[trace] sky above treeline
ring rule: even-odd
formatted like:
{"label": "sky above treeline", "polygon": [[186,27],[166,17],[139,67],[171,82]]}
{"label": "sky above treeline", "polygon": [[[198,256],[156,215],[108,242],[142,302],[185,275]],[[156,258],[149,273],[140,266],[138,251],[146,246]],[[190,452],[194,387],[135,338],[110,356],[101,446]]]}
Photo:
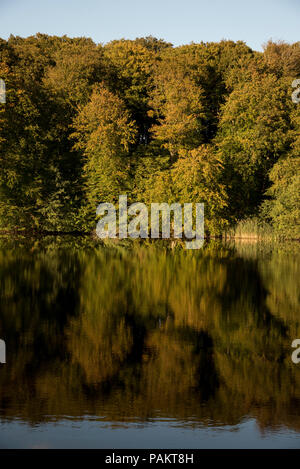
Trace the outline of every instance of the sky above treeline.
{"label": "sky above treeline", "polygon": [[270,39],[291,42],[299,42],[300,18],[300,0],[146,0],[10,0],[0,0],[0,37],[7,39],[10,34],[26,37],[38,32],[53,35],[75,37],[83,36],[90,37],[97,43],[105,43],[114,39],[144,37],[150,35],[164,39],[176,46],[193,42],[219,41],[223,39],[242,40],[255,50],[262,50],[262,45]]}

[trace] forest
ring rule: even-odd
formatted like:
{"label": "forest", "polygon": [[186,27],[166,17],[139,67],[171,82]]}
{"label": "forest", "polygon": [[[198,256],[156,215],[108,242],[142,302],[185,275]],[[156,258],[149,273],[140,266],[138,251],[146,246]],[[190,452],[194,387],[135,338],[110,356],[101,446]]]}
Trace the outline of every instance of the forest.
{"label": "forest", "polygon": [[205,228],[208,236],[219,236],[248,224],[279,238],[300,239],[300,105],[292,101],[292,82],[300,76],[300,42],[292,44],[269,41],[261,52],[254,51],[243,42],[224,41],[176,46],[151,36],[134,40],[115,40],[105,44],[96,44],[89,38],[74,38],[38,34],[25,38],[11,35],[7,41],[0,38],[0,77],[6,84],[6,103],[0,104],[0,230],[26,230],[36,232],[92,232],[96,226],[96,207],[102,202],[117,203],[120,194],[128,194],[128,203],[175,202],[205,202]]}

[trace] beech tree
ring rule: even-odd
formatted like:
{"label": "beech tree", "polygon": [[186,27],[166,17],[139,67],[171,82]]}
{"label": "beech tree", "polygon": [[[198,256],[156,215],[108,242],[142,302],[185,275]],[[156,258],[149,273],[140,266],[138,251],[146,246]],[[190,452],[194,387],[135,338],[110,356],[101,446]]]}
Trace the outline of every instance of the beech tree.
{"label": "beech tree", "polygon": [[125,192],[129,183],[130,157],[130,146],[134,144],[137,132],[136,126],[122,100],[106,89],[102,83],[94,87],[90,100],[80,111],[74,122],[75,131],[71,136],[77,140],[75,148],[83,151],[84,157],[83,174],[85,195],[81,212],[89,219],[94,219],[97,205],[101,202],[117,202],[119,194]]}

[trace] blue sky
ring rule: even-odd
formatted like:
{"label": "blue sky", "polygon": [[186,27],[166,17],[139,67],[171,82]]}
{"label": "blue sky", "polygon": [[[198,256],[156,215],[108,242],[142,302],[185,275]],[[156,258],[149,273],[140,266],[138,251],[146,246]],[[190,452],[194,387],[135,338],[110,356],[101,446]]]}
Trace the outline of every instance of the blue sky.
{"label": "blue sky", "polygon": [[262,45],[269,39],[295,42],[300,40],[300,0],[146,0],[0,0],[0,37],[6,39],[11,34],[25,37],[38,32],[59,35],[65,34],[71,37],[85,36],[90,37],[97,43],[103,43],[123,37],[132,39],[138,37],[150,35],[167,40],[175,45],[197,42],[218,41],[222,39],[243,40],[253,49],[260,50]]}

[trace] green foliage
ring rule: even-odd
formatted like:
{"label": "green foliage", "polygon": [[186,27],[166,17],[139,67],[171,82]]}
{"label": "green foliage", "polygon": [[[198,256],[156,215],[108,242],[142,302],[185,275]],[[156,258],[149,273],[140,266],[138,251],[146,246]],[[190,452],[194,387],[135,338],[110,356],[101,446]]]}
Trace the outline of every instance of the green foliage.
{"label": "green foliage", "polygon": [[271,219],[275,233],[280,236],[289,238],[300,239],[300,157],[290,157],[276,162],[270,173],[270,177],[272,184],[267,193],[272,199],[264,202],[263,209],[263,214]]}
{"label": "green foliage", "polygon": [[172,170],[172,180],[176,193],[176,200],[181,200],[185,202],[204,203],[205,211],[205,227],[208,232],[214,235],[218,235],[227,224],[226,216],[227,202],[227,197],[226,190],[222,182],[222,173],[223,167],[221,162],[214,153],[212,148],[203,145],[193,150],[182,150],[179,157]]}
{"label": "green foliage", "polygon": [[202,118],[204,117],[203,100],[203,89],[195,81],[191,73],[188,73],[189,67],[189,55],[182,53],[176,53],[172,50],[167,49],[159,65],[157,66],[155,76],[155,86],[152,92],[152,98],[150,103],[153,110],[149,111],[150,116],[156,117],[157,123],[152,126],[151,130],[156,140],[161,143],[163,147],[168,149],[173,158],[177,157],[179,148],[193,148],[202,142]]}
{"label": "green foliage", "polygon": [[224,163],[224,181],[229,191],[232,212],[239,218],[254,214],[262,201],[269,182],[269,172],[276,161],[289,150],[292,139],[289,131],[291,130],[290,116],[292,105],[287,84],[278,80],[274,75],[261,75],[257,74],[252,77],[252,81],[239,84],[230,95],[222,109],[218,133],[215,142],[221,159]]}
{"label": "green foliage", "polygon": [[100,202],[117,202],[119,194],[126,192],[128,181],[128,172],[130,161],[128,157],[130,145],[134,144],[136,133],[136,127],[134,122],[130,119],[130,115],[121,99],[110,92],[100,83],[94,87],[90,100],[87,105],[80,110],[74,122],[75,131],[71,136],[78,141],[74,147],[82,150],[85,158],[83,167],[84,195],[82,211],[87,220],[95,220],[96,208]]}
{"label": "green foliage", "polygon": [[264,59],[267,65],[270,72],[275,74],[280,77],[281,76],[288,76],[294,78],[300,76],[300,41],[293,44],[284,43],[284,41],[274,42],[270,40],[264,47]]}
{"label": "green foliage", "polygon": [[113,41],[104,45],[97,45],[90,39],[61,37],[39,34],[25,38],[11,36],[7,42],[0,39],[0,77],[6,81],[7,103],[0,106],[0,228],[12,229],[54,230],[58,231],[91,230],[95,229],[95,209],[101,201],[117,202],[119,194],[127,193],[129,202],[204,202],[208,233],[217,234],[235,222],[257,216],[271,223],[279,236],[297,237],[299,222],[299,186],[300,110],[291,101],[291,83],[300,73],[299,43],[292,44],[268,42],[263,53],[252,51],[243,41],[193,44],[177,47],[152,37]]}

